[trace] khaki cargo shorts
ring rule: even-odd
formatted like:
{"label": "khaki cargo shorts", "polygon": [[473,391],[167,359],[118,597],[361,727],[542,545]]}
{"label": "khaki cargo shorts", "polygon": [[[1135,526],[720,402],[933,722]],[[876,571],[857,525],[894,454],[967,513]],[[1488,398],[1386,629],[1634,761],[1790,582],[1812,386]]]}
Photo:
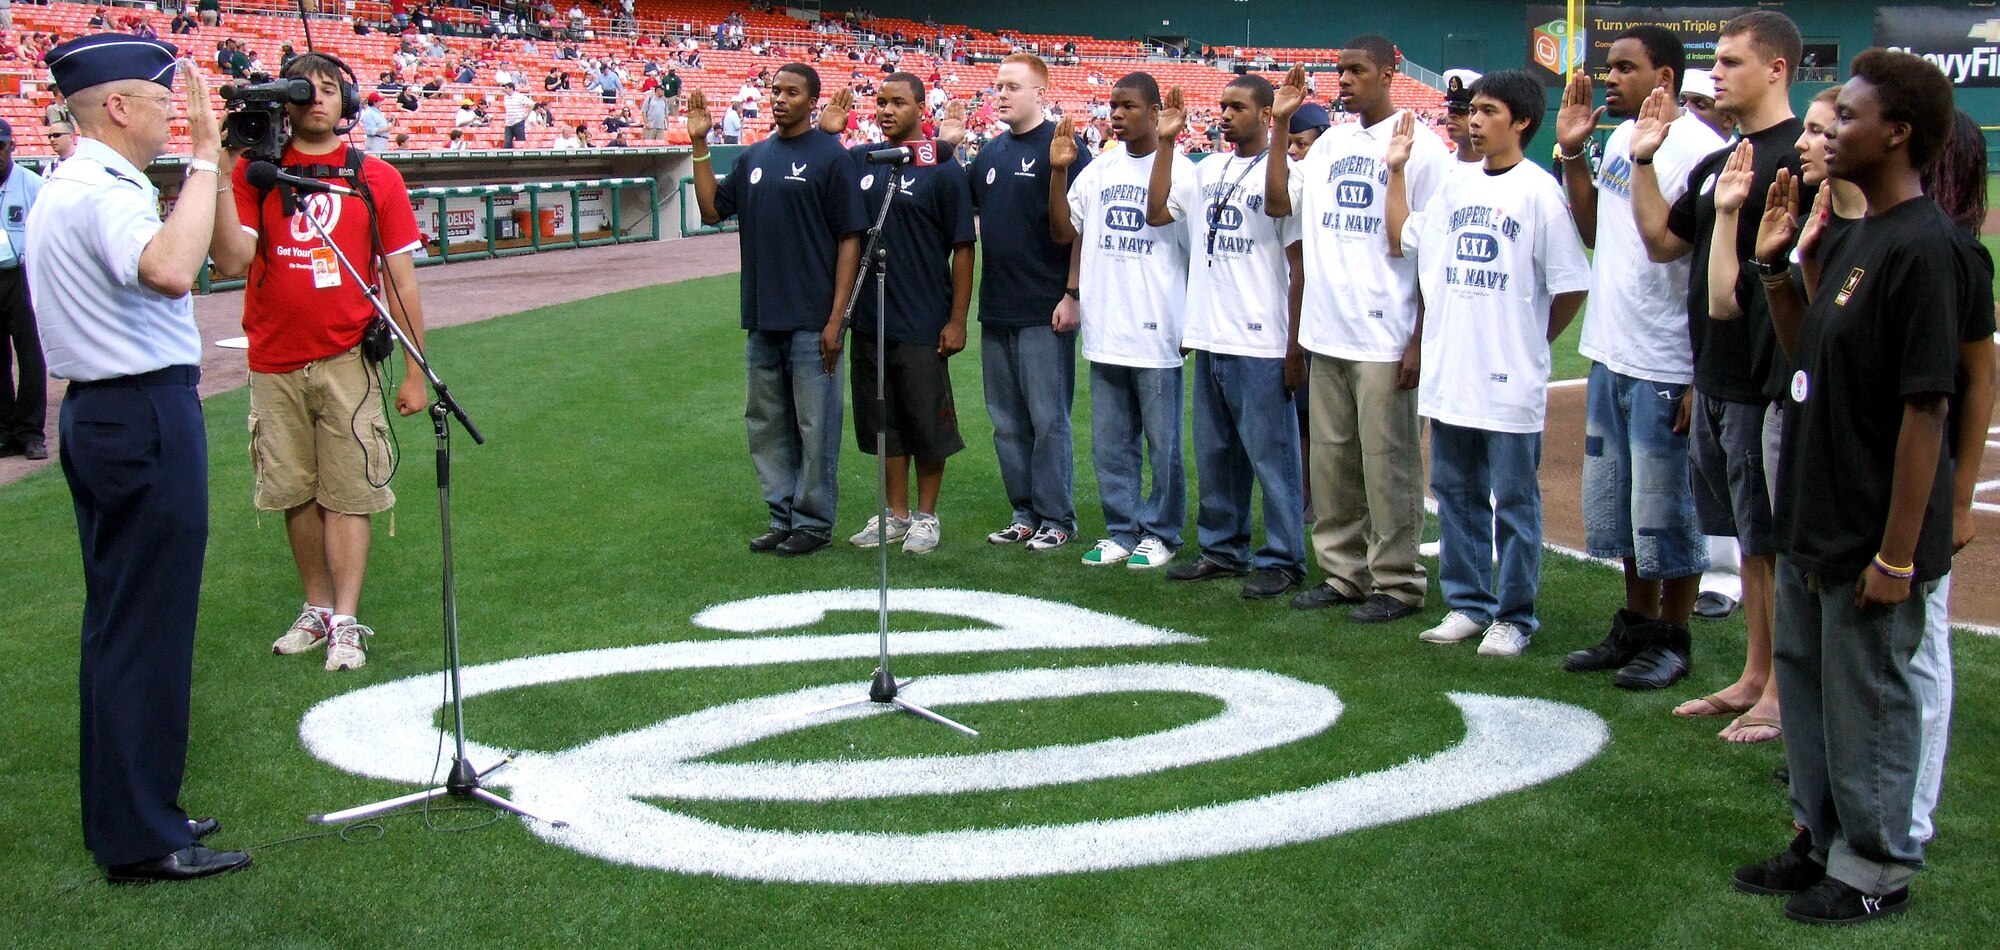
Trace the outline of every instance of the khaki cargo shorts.
{"label": "khaki cargo shorts", "polygon": [[282,374],[250,373],[251,406],[248,421],[254,476],[254,505],[261,510],[284,511],[315,500],[328,510],[351,515],[371,514],[392,508],[395,498],[388,484],[394,465],[378,370],[362,357],[358,348]]}

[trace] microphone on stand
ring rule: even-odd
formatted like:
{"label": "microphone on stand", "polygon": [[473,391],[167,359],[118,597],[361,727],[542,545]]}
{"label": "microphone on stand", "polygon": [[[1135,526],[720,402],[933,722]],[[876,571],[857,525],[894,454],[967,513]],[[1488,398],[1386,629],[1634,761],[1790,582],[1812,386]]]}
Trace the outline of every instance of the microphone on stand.
{"label": "microphone on stand", "polygon": [[918,140],[905,145],[868,152],[865,159],[868,164],[897,165],[907,165],[919,167],[929,167],[938,164],[937,156],[938,152],[937,143],[931,140]]}
{"label": "microphone on stand", "polygon": [[283,185],[298,193],[328,193],[345,197],[354,197],[358,194],[351,189],[312,178],[293,175],[283,171],[276,165],[270,162],[258,161],[250,164],[246,171],[246,178],[249,184],[261,190],[268,190]]}

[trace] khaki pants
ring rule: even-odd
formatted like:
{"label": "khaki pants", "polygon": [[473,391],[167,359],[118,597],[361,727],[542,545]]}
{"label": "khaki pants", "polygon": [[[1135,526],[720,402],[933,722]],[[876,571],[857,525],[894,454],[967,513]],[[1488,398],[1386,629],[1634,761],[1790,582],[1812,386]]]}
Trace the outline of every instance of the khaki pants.
{"label": "khaki pants", "polygon": [[1314,553],[1330,584],[1344,595],[1360,598],[1379,591],[1408,604],[1422,606],[1427,594],[1426,574],[1417,554],[1423,523],[1423,468],[1416,391],[1396,388],[1398,364],[1390,362],[1358,362],[1315,354],[1310,360],[1309,397],[1310,484],[1317,517],[1310,534]]}
{"label": "khaki pants", "polygon": [[389,481],[394,465],[378,370],[364,359],[357,348],[282,374],[251,373],[250,448],[253,462],[255,507],[280,512],[314,500],[329,510],[349,515],[366,515],[386,510],[395,504]]}

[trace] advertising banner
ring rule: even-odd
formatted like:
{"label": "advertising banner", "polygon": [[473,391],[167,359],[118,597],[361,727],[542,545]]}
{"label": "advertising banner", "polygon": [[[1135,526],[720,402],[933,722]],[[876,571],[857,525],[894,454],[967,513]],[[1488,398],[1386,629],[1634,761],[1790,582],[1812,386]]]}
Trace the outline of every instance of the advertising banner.
{"label": "advertising banner", "polygon": [[[1724,23],[1756,7],[1711,7],[1602,5],[1589,4],[1585,9],[1579,34],[1569,48],[1599,83],[1605,76],[1607,56],[1613,37],[1628,28],[1640,25],[1658,25],[1678,35],[1686,48],[1689,71],[1713,66],[1715,47]],[[1564,4],[1531,4],[1526,7],[1528,27],[1528,70],[1550,85],[1561,85],[1564,71],[1563,51],[1568,29]]]}
{"label": "advertising banner", "polygon": [[1898,7],[1878,7],[1874,20],[1874,44],[1918,55],[1934,63],[1956,86],[1966,88],[2000,88],[2000,10],[1940,7]]}

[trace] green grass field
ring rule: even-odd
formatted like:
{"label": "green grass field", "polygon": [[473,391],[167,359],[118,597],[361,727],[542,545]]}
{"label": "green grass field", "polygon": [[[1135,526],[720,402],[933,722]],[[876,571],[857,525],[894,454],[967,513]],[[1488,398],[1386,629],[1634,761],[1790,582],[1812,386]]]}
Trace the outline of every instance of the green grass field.
{"label": "green grass field", "polygon": [[[1439,610],[1380,629],[1238,598],[1232,584],[1171,586],[1155,574],[1083,568],[1075,559],[1101,524],[1085,450],[1076,485],[1086,544],[1046,556],[982,543],[1006,516],[972,353],[954,367],[968,450],[951,462],[941,514],[946,542],[933,556],[891,558],[896,586],[981,589],[1058,600],[1204,638],[1203,644],[909,657],[900,672],[926,675],[1155,661],[1269,671],[1338,691],[1347,712],[1330,730],[1273,749],[1155,774],[1015,790],[860,801],[662,803],[724,825],[798,831],[925,831],[1093,820],[1234,801],[1395,766],[1457,744],[1466,729],[1447,691],[1544,698],[1586,708],[1609,724],[1610,742],[1577,772],[1464,808],[1308,843],[1149,867],[977,883],[863,886],[765,883],[615,865],[546,843],[514,820],[456,833],[404,816],[381,830],[260,847],[250,871],[198,884],[122,890],[98,884],[77,830],[75,682],[81,579],[68,492],[54,469],[0,491],[0,575],[8,578],[7,623],[0,637],[11,739],[0,746],[0,830],[6,841],[0,913],[9,945],[362,947],[473,940],[511,946],[1650,946],[1988,946],[2000,921],[2000,750],[2000,642],[1960,635],[1956,733],[1938,839],[1907,916],[1855,932],[1810,931],[1782,920],[1779,902],[1732,893],[1728,871],[1777,850],[1790,836],[1776,746],[1730,747],[1712,738],[1721,722],[1674,720],[1670,705],[1726,685],[1742,663],[1740,620],[1700,627],[1694,676],[1666,695],[1634,695],[1556,668],[1562,652],[1597,642],[1620,589],[1612,571],[1551,556],[1544,564],[1543,629],[1527,658],[1500,662],[1415,641]],[[491,443],[457,442],[454,511],[466,662],[740,635],[696,628],[688,619],[707,606],[758,595],[874,585],[875,556],[846,547],[780,564],[742,547],[764,522],[744,446],[734,276],[624,293],[433,334],[434,356]],[[395,536],[379,521],[364,616],[380,632],[364,671],[327,675],[314,657],[274,658],[267,650],[300,601],[279,518],[252,511],[242,390],[208,400],[214,510],[201,617],[187,806],[225,821],[219,844],[249,847],[318,831],[303,816],[409,790],[330,767],[301,745],[300,718],[327,697],[440,669],[437,525],[427,424],[405,420]],[[473,737],[493,747],[551,752],[731,700],[865,679],[868,661],[757,665],[738,672],[640,673],[497,693],[467,703]],[[905,716],[806,729],[712,756],[712,761],[849,759],[1025,748],[1155,732],[1215,714],[1216,701],[1172,691],[945,707],[986,732],[970,741]],[[856,528],[874,506],[873,468],[849,442],[842,469],[841,534]],[[872,631],[871,612],[836,613],[807,631]],[[1079,449],[1086,445],[1088,399],[1079,394]]]}

